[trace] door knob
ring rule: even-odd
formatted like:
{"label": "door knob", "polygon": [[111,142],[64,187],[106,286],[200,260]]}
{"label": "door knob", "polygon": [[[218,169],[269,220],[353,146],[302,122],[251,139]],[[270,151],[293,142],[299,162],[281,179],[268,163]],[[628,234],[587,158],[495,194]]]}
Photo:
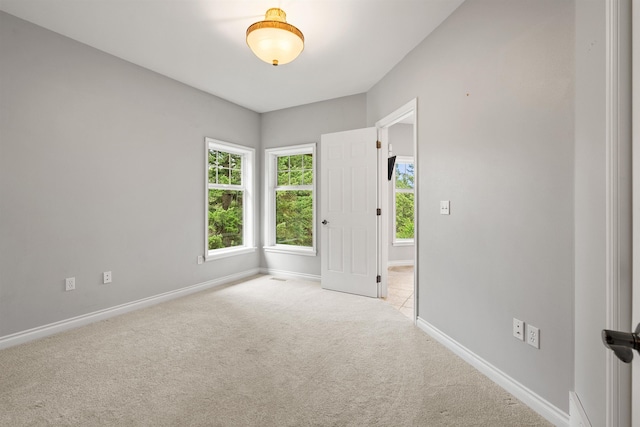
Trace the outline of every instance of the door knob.
{"label": "door knob", "polygon": [[324,225],[327,225],[328,223],[328,222],[326,219],[322,221],[323,226]]}
{"label": "door knob", "polygon": [[605,330],[602,331],[602,339],[605,346],[613,351],[619,359],[625,363],[630,363],[633,359],[633,353],[632,349],[635,349],[640,355],[640,324],[638,324],[634,333],[628,333],[619,331]]}

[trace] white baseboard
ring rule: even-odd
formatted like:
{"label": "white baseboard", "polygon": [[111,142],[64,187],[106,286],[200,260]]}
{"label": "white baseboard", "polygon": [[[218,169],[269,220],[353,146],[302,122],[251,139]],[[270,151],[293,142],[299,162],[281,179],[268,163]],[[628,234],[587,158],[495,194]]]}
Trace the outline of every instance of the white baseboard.
{"label": "white baseboard", "polygon": [[572,391],[570,394],[570,427],[592,427],[580,400],[576,393]]}
{"label": "white baseboard", "polygon": [[260,274],[266,274],[281,277],[293,279],[297,279],[315,281],[321,281],[321,275],[314,275],[310,274],[287,271],[283,270],[279,270],[268,268],[260,268]]}
{"label": "white baseboard", "polygon": [[411,260],[389,260],[387,264],[388,267],[405,266],[413,266],[415,261]]}
{"label": "white baseboard", "polygon": [[442,344],[497,384],[520,400],[543,417],[556,426],[569,426],[569,415],[564,412],[549,402],[475,354],[418,316],[417,323],[418,327]]}
{"label": "white baseboard", "polygon": [[0,350],[31,341],[49,336],[71,329],[87,325],[94,322],[102,320],[184,296],[207,289],[215,287],[246,278],[260,273],[259,269],[255,268],[250,270],[178,289],[109,308],[82,315],[45,325],[8,335],[0,338]]}

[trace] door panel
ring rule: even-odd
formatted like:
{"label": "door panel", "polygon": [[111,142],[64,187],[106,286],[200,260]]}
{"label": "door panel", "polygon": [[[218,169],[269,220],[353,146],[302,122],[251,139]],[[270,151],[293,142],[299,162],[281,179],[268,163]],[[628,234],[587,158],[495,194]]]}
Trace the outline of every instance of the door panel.
{"label": "door panel", "polygon": [[367,241],[367,232],[366,228],[360,227],[354,227],[352,230],[351,246],[352,250],[352,273],[356,275],[366,276],[369,270],[368,265],[368,261],[365,251],[358,249],[368,247],[371,243]]}
{"label": "door panel", "polygon": [[[343,230],[337,228],[329,227],[328,232],[328,239],[327,246],[334,249],[328,252],[329,260],[328,270],[331,272],[340,273],[344,273],[343,252],[344,245]],[[322,246],[325,246],[324,242]]]}
{"label": "door panel", "polygon": [[322,226],[321,235],[321,279],[323,288],[373,297],[378,297],[377,274],[377,152],[376,146],[377,132],[376,127],[343,132],[321,135],[321,185],[320,189]]}

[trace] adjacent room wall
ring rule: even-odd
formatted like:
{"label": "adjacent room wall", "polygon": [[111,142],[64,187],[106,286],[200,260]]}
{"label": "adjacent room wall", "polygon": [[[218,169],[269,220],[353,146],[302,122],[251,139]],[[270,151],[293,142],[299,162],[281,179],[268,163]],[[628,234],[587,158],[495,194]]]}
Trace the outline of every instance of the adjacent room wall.
{"label": "adjacent room wall", "polygon": [[[262,114],[261,142],[263,149],[289,146],[308,143],[316,143],[317,173],[320,174],[320,138],[322,134],[362,128],[366,126],[366,94],[360,94],[266,113]],[[322,218],[319,218],[321,210],[319,193],[317,194],[316,203],[317,256],[311,256],[265,252],[261,261],[261,266],[273,271],[283,271],[302,275],[320,277],[320,240],[319,236]],[[264,159],[259,166],[264,170]],[[261,180],[261,192],[265,184]],[[264,236],[260,235],[261,240],[264,245]],[[317,181],[319,192],[319,175]],[[264,212],[263,205],[260,212]]]}
{"label": "adjacent room wall", "polygon": [[[197,265],[197,256],[204,253],[204,136],[258,148],[260,139],[260,115],[6,14],[0,12],[0,261],[0,337],[39,326],[210,280],[258,268],[260,252]],[[64,278],[76,277],[76,291],[64,292]],[[113,284],[101,285],[103,271],[113,271]]]}
{"label": "adjacent room wall", "polygon": [[[467,0],[435,31],[417,47],[367,94],[367,121],[372,124],[412,99],[418,98],[419,240],[419,317],[567,414],[569,392],[573,387],[573,276],[574,78],[574,6],[573,1]],[[512,337],[513,317],[540,328],[540,350]],[[439,215],[440,200],[451,200],[451,216]]]}

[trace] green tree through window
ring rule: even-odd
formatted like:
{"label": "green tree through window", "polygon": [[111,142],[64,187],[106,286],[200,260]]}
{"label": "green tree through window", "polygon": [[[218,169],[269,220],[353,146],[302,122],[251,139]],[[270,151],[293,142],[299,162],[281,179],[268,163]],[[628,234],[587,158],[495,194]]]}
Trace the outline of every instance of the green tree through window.
{"label": "green tree through window", "polygon": [[395,205],[395,240],[414,240],[414,166],[413,162],[404,161],[398,160],[395,166],[395,179],[394,183]]}
{"label": "green tree through window", "polygon": [[312,256],[316,255],[316,246],[315,227],[316,220],[315,211],[316,207],[315,198],[315,171],[316,163],[315,154],[316,144],[312,143],[292,146],[265,149],[265,177],[267,185],[265,199],[265,251],[302,254]]}
{"label": "green tree through window", "polygon": [[313,196],[312,192],[313,176],[313,154],[307,153],[277,157],[277,184],[275,190],[275,210],[276,214],[275,229],[275,244],[309,247],[313,246]]}
{"label": "green tree through window", "polygon": [[209,250],[239,246],[243,246],[243,191],[223,190],[214,189],[209,191],[209,217],[208,234]]}
{"label": "green tree through window", "polygon": [[206,261],[248,253],[255,251],[255,197],[254,186],[255,152],[253,148],[206,137],[205,142],[205,151],[206,165],[205,182],[206,190],[204,240]]}

